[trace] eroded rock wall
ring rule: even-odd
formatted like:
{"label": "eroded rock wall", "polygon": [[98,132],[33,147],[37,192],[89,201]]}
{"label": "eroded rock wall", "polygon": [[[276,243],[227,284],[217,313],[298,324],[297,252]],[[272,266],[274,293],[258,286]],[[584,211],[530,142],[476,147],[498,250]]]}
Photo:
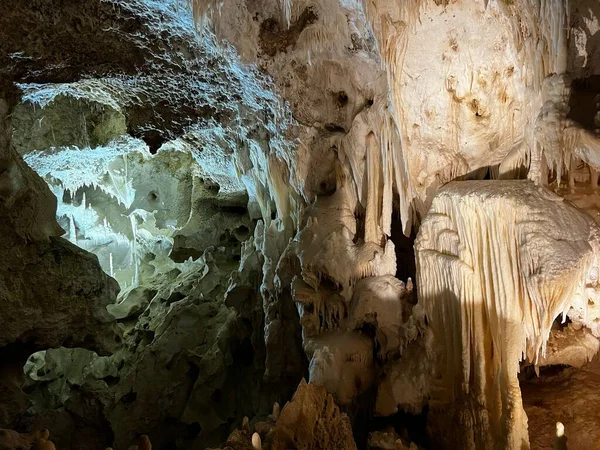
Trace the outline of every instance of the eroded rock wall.
{"label": "eroded rock wall", "polygon": [[[65,1],[50,5],[15,4],[3,17],[8,35],[19,32],[15,17],[22,23],[54,21],[56,26],[37,30],[46,30],[48,44],[32,35],[3,41],[6,61],[2,75],[11,96],[12,134],[16,161],[25,168],[50,204],[59,206],[38,209],[67,250],[84,256],[80,247],[97,255],[101,266],[91,270],[80,260],[64,267],[75,274],[87,272],[80,280],[88,290],[102,280],[110,280],[114,296],[96,301],[94,314],[118,325],[124,341],[109,357],[81,349],[44,350],[52,345],[91,346],[104,329],[67,341],[68,327],[62,327],[58,318],[48,330],[58,336],[55,343],[28,348],[15,365],[14,372],[20,373],[28,354],[34,353],[25,366],[30,403],[17,422],[19,430],[50,428],[58,448],[125,448],[144,430],[158,447],[218,444],[245,415],[266,415],[274,402],[289,399],[306,366],[301,346],[297,312],[291,299],[269,317],[280,328],[270,330],[272,349],[266,352],[263,299],[258,293],[265,265],[276,264],[285,247],[265,245],[264,231],[278,234],[277,203],[267,181],[261,179],[273,153],[286,154],[294,134],[292,119],[267,82],[253,67],[242,67],[233,51],[215,45],[214,36],[197,37],[189,10],[179,2],[100,2],[80,8]],[[79,47],[65,44],[65,36],[82,41],[97,54],[83,64]],[[84,316],[70,328],[83,329],[92,319]],[[274,368],[263,382],[267,353]],[[23,162],[22,156],[44,179],[52,191]],[[47,63],[60,48],[61,64]],[[116,278],[122,289],[117,300],[116,282],[107,276]],[[32,324],[21,322],[25,330],[37,330]],[[56,304],[57,314],[68,304]],[[91,347],[105,354],[108,348]]]}
{"label": "eroded rock wall", "polygon": [[29,354],[42,349],[64,346],[79,346],[105,354],[113,352],[120,340],[113,318],[106,312],[106,306],[114,302],[119,289],[117,283],[102,271],[95,256],[87,253],[60,237],[63,232],[56,220],[56,200],[45,183],[23,160],[11,144],[11,127],[8,103],[0,99],[0,159],[2,167],[0,174],[1,197],[0,206],[2,241],[2,261],[0,269],[0,297],[2,304],[2,329],[0,343],[4,370],[2,371],[0,420],[4,426],[9,426],[27,407],[26,395],[21,391],[22,368]]}

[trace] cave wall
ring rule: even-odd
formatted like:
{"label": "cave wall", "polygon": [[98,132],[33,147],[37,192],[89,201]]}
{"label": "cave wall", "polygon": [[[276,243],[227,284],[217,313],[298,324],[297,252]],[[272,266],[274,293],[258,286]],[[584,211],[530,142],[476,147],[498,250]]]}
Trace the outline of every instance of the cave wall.
{"label": "cave wall", "polygon": [[[429,326],[446,294],[432,287],[433,308],[424,316],[421,309],[426,302],[420,296],[416,309],[404,297],[409,283],[395,290],[382,284],[385,276],[398,274],[391,229],[391,214],[399,215],[406,235],[430,214],[430,206],[441,186],[454,179],[501,179],[528,178],[561,194],[598,216],[589,195],[598,188],[595,157],[600,146],[594,121],[598,111],[592,80],[598,69],[595,47],[597,30],[595,6],[588,3],[523,1],[519,2],[379,2],[226,2],[217,9],[214,1],[195,2],[198,21],[234,45],[245,60],[252,61],[271,74],[279,91],[288,99],[295,117],[308,131],[300,132],[301,149],[290,165],[290,183],[307,198],[318,197],[307,209],[296,239],[302,277],[292,285],[301,310],[305,348],[310,359],[311,381],[327,386],[344,406],[351,404],[364,389],[345,389],[345,377],[350,377],[349,385],[366,386],[374,383],[365,369],[351,382],[353,370],[338,361],[359,361],[371,369],[382,362],[383,381],[376,401],[380,412],[393,415],[398,408],[418,412],[442,395],[430,386],[443,368],[435,367],[436,339]],[[328,145],[335,153],[329,169],[335,174],[335,188],[325,192],[307,192],[307,182],[293,177],[311,162]],[[530,443],[516,415],[502,425],[504,411],[490,419],[490,427],[503,426],[503,434],[514,428],[520,437],[499,444],[509,449]],[[467,417],[454,438],[451,432],[445,445],[494,445],[499,442],[466,441],[469,428],[479,426]],[[537,301],[539,309],[552,316],[527,337],[535,342],[549,338],[548,328],[559,312]],[[443,258],[418,283],[423,286],[432,277],[450,278]],[[579,296],[571,289],[564,302],[571,315],[578,315]],[[520,354],[509,356],[511,377],[519,371]],[[597,346],[580,345],[577,351],[586,361]],[[291,70],[307,73],[311,94]],[[459,406],[460,414],[477,414],[477,404]],[[540,227],[553,207],[538,208]],[[401,358],[385,351],[391,335],[391,346],[404,354]],[[458,340],[436,337],[469,352]],[[410,318],[392,318],[400,310],[412,311]],[[571,360],[559,349],[553,362]],[[370,297],[366,283],[373,283],[378,293]],[[586,99],[588,108],[580,107],[575,98]],[[593,290],[580,276],[573,281]],[[451,333],[458,326],[441,324],[437,323]],[[461,288],[454,284],[449,293],[459,295]],[[594,315],[594,301],[583,309]],[[428,355],[422,362],[412,360],[417,354]],[[368,327],[373,325],[378,332],[369,337]],[[392,333],[382,316],[394,323]],[[365,106],[357,111],[353,98]],[[378,350],[371,360],[370,345]],[[352,338],[353,323],[360,332]],[[273,47],[275,33],[281,46]],[[480,361],[475,361],[476,370],[483,370]],[[489,264],[490,255],[477,265]],[[547,291],[542,298],[551,303]],[[383,298],[401,302],[384,303]],[[588,81],[571,81],[584,76]],[[587,321],[587,330],[596,328]]]}
{"label": "cave wall", "polygon": [[[3,173],[10,206],[15,182],[24,177],[36,186],[29,203],[45,197],[49,203],[8,210],[8,237],[21,228],[46,227],[35,239],[52,235],[54,261],[34,258],[37,271],[53,274],[57,266],[85,272],[87,276],[64,279],[68,288],[96,286],[91,293],[74,291],[87,321],[69,311],[52,323],[71,321],[84,329],[99,319],[113,341],[123,334],[123,343],[109,356],[55,346],[101,348],[91,345],[98,334],[70,337],[60,327],[42,331],[59,338],[22,349],[9,347],[13,379],[33,351],[24,369],[31,402],[27,413],[5,422],[22,430],[51,427],[60,448],[126,447],[143,432],[160,448],[219,444],[246,416],[264,419],[275,401],[287,402],[302,376],[327,390],[350,417],[359,448],[368,445],[368,429],[359,430],[360,417],[424,414],[450,391],[436,388],[441,368],[439,348],[472,350],[456,332],[465,312],[453,309],[456,321],[443,321],[438,303],[464,289],[444,258],[431,260],[429,271],[415,270],[411,242],[417,236],[417,261],[445,240],[426,245],[422,224],[432,224],[430,205],[443,202],[440,188],[452,180],[528,178],[574,202],[597,219],[598,122],[598,10],[593,0],[450,1],[222,1],[162,1],[22,2],[17,0],[0,5],[0,25],[8,36],[0,45],[0,75],[5,105],[7,162]],[[576,342],[523,362],[536,365],[584,362],[598,350],[594,283],[581,284],[576,301],[564,300],[565,314],[578,325]],[[529,444],[519,399],[508,401],[520,420],[504,421],[502,406],[476,426],[467,419],[440,439],[444,445],[495,445],[476,436],[487,433],[507,448]],[[568,332],[547,329],[559,313],[540,297],[539,306],[548,315],[526,339],[560,341]],[[411,440],[410,434],[399,437],[396,432],[371,435],[372,447]],[[509,351],[504,362],[491,365],[518,372],[521,356]],[[431,430],[442,429],[450,417],[435,411],[429,417]],[[48,284],[23,294],[27,298],[54,295]],[[455,414],[472,414],[480,407],[467,398]],[[254,427],[268,446],[276,434]],[[456,363],[447,375],[455,382],[464,367]],[[16,253],[6,267],[18,267],[26,253]],[[542,222],[552,207],[538,207],[535,220]],[[44,310],[28,322],[14,321],[30,331]],[[71,429],[84,429],[88,440],[74,439]],[[8,299],[20,298],[21,289],[6,289]],[[474,270],[494,260],[490,255],[475,263]],[[496,222],[512,227],[510,219],[498,216]],[[499,429],[515,431],[505,442]],[[505,197],[502,207],[516,209]],[[418,286],[407,276],[417,273]],[[23,27],[37,30],[22,36]],[[10,250],[22,244],[9,240]]]}
{"label": "cave wall", "polygon": [[2,370],[0,419],[3,426],[10,426],[27,408],[27,397],[21,389],[23,378],[22,368],[29,355],[38,350],[56,347],[84,347],[102,354],[113,352],[122,339],[105,307],[114,302],[119,289],[117,283],[102,271],[95,256],[87,253],[60,237],[63,233],[56,220],[56,200],[46,184],[22,159],[11,144],[11,132],[8,102],[0,100],[0,146],[2,166],[1,179],[2,251],[3,257],[0,272],[3,328],[0,337],[3,364],[6,370]]}
{"label": "cave wall", "polygon": [[[97,2],[85,4],[61,2],[2,4],[3,25],[9,38],[2,42],[3,71],[1,76],[10,104],[3,113],[12,119],[4,131],[12,140],[5,182],[9,200],[18,203],[13,184],[28,176],[38,191],[30,198],[42,224],[32,223],[32,236],[49,232],[56,243],[44,253],[56,258],[46,262],[34,258],[29,265],[52,279],[54,271],[65,279],[22,294],[33,303],[39,293],[55,316],[33,307],[30,319],[14,321],[22,330],[7,329],[7,345],[18,339],[28,342],[25,350],[6,347],[6,359],[15,354],[9,389],[22,384],[29,396],[19,395],[19,405],[1,425],[22,431],[49,428],[58,448],[126,448],[142,433],[149,434],[156,447],[218,445],[245,416],[267,415],[275,401],[289,400],[307,366],[301,347],[297,312],[290,298],[278,312],[293,326],[279,327],[276,350],[268,352],[274,368],[264,380],[266,358],[263,300],[258,293],[269,251],[255,229],[264,230],[263,218],[271,224],[277,208],[265,184],[250,172],[268,163],[270,149],[283,153],[294,135],[293,120],[264,77],[253,67],[243,67],[232,50],[217,45],[213,36],[198,37],[187,5],[177,2]],[[15,211],[4,224],[29,239],[29,230],[17,221],[36,222],[35,215]],[[17,271],[26,255],[17,251],[7,267]],[[21,27],[40,22],[37,31],[20,40]],[[12,281],[6,295],[13,303],[20,288]],[[68,295],[61,303],[52,290],[54,286]],[[108,333],[111,346],[100,340]],[[12,239],[7,248],[18,249]]]}

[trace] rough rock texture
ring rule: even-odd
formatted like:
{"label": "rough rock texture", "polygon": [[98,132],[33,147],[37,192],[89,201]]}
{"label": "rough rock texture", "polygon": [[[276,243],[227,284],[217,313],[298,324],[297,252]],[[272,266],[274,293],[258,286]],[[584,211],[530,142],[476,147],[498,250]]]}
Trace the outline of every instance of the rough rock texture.
{"label": "rough rock texture", "polygon": [[323,388],[308,384],[303,380],[300,384],[297,391],[291,401],[283,407],[275,428],[271,431],[272,435],[264,438],[271,441],[271,449],[281,450],[292,447],[300,449],[316,449],[339,448],[352,449],[356,448],[353,438],[349,419],[339,409],[335,404],[331,395]]}
{"label": "rough rock texture", "polygon": [[0,423],[5,426],[11,424],[17,415],[26,408],[25,394],[21,390],[22,374],[21,369],[29,354],[35,351],[58,346],[82,346],[101,353],[113,351],[119,339],[112,319],[105,307],[114,302],[118,289],[117,283],[102,272],[95,256],[85,252],[61,238],[62,230],[56,222],[56,201],[47,186],[35,172],[27,166],[11,145],[7,102],[0,100],[0,228],[3,238],[0,245],[3,256],[0,266],[0,293],[2,328],[0,332],[0,349],[4,368],[0,383]]}
{"label": "rough rock texture", "polygon": [[[110,357],[99,358],[89,352],[65,353],[64,349],[34,355],[25,367],[34,404],[23,421],[31,427],[51,426],[58,446],[69,448],[89,448],[89,441],[83,444],[70,434],[74,426],[85,429],[90,436],[98,435],[97,448],[114,444],[116,448],[125,448],[141,432],[148,434],[157,447],[205,445],[222,440],[243,415],[254,415],[266,410],[272,402],[288,395],[286,386],[270,387],[262,382],[266,353],[264,344],[262,304],[255,291],[261,279],[262,257],[252,237],[240,247],[229,243],[220,248],[192,246],[193,251],[201,255],[178,262],[181,252],[175,254],[168,227],[160,227],[161,210],[145,211],[141,206],[136,209],[138,216],[147,220],[139,222],[135,239],[122,241],[123,248],[139,258],[139,273],[137,281],[126,276],[120,277],[129,286],[121,293],[118,303],[107,308],[125,328],[123,348]],[[219,195],[195,188],[196,197],[185,198],[186,189],[160,193],[168,204],[189,204],[194,217],[197,205],[219,204]],[[77,223],[95,212],[104,213],[107,197],[88,197],[92,199],[85,209],[70,209]],[[141,171],[140,177],[133,177],[133,188],[143,193],[144,174],[152,173],[155,166],[149,163],[146,169],[139,163],[131,166],[130,173]],[[91,228],[82,227],[82,233],[77,232],[78,244],[97,238]],[[239,212],[228,222],[234,224],[242,218],[250,227],[250,219]],[[107,223],[116,228],[124,221],[108,214]],[[170,186],[186,186],[172,177]],[[202,186],[195,175],[189,185]],[[115,254],[113,270],[121,269]],[[162,150],[151,161],[166,157]],[[171,167],[183,167],[172,159]]]}
{"label": "rough rock texture", "polygon": [[[348,417],[338,409],[332,397],[325,388],[309,384],[302,380],[291,400],[278,412],[279,405],[275,406],[273,414],[268,417],[267,422],[256,423],[254,433],[249,429],[236,430],[219,449],[226,450],[256,450],[261,448],[252,445],[256,442],[262,443],[262,448],[272,450],[299,449],[297,450],[356,449],[352,433],[352,428]],[[258,433],[259,438],[255,437]]]}
{"label": "rough rock texture", "polygon": [[[255,69],[241,66],[232,50],[216,46],[214,36],[196,36],[190,11],[176,1],[97,2],[79,9],[77,2],[56,2],[31,12],[25,3],[16,3],[2,18],[9,34],[18,32],[14,18],[55,22],[58,26],[37,28],[51,42],[48,46],[33,33],[25,39],[3,41],[10,61],[2,75],[18,84],[9,88],[16,97],[16,87],[23,93],[12,112],[14,146],[45,181],[58,199],[57,218],[70,242],[97,255],[103,269],[120,283],[121,294],[102,305],[101,315],[116,318],[123,331],[123,345],[110,357],[85,351],[61,349],[32,354],[25,368],[31,403],[18,422],[19,430],[49,427],[59,448],[125,448],[141,433],[147,433],[158,448],[211,445],[220,442],[245,415],[265,415],[274,401],[287,401],[307,367],[300,343],[299,316],[290,297],[279,310],[271,309],[270,352],[265,349],[263,299],[257,294],[270,253],[278,259],[286,246],[272,248],[264,239],[265,228],[278,232],[271,215],[276,208],[265,182],[256,178],[273,153],[290,151],[293,120],[266,80]],[[94,56],[83,65],[79,47],[64,44],[64,32],[94,48]],[[47,59],[60,47],[62,63],[49,66]],[[56,225],[54,209],[47,214]],[[22,57],[35,54],[25,65]]]}

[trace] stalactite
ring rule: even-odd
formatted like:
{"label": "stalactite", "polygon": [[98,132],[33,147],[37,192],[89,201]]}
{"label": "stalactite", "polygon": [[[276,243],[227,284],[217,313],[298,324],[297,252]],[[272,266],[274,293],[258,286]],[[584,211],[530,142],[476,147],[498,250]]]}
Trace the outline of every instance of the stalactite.
{"label": "stalactite", "polygon": [[69,215],[69,239],[73,244],[77,245],[77,239],[75,221],[73,215]]}
{"label": "stalactite", "polygon": [[138,242],[137,233],[138,229],[137,222],[137,218],[135,214],[131,214],[130,218],[132,237],[132,244],[131,251],[133,266],[134,271],[132,279],[132,286],[137,286],[139,281],[139,259],[137,249],[137,240]]}
{"label": "stalactite", "polygon": [[[384,128],[386,128],[384,124],[379,142],[379,147],[381,154],[383,182],[381,216],[381,225],[383,233],[388,237],[391,236],[391,226],[393,210],[393,195],[394,173],[394,160],[392,154],[395,150],[390,147]],[[400,187],[397,191],[401,192]]]}
{"label": "stalactite", "polygon": [[292,0],[280,0],[280,6],[283,14],[283,18],[285,22],[287,27],[289,28],[291,23],[292,5]]}
{"label": "stalactite", "polygon": [[199,30],[203,30],[209,24],[212,19],[214,14],[218,9],[219,4],[219,0],[189,0],[191,5],[193,14],[195,21]]}
{"label": "stalactite", "polygon": [[318,57],[322,54],[328,55],[328,57],[341,57],[345,50],[346,43],[350,40],[346,15],[340,10],[338,0],[319,0],[318,2],[302,0],[281,0],[284,7],[284,12],[288,7],[291,12],[291,20],[297,20],[303,12],[310,8],[319,18],[317,22],[309,25],[301,32],[296,43],[297,48],[302,52],[306,54],[310,65],[310,58]]}
{"label": "stalactite", "polygon": [[371,132],[366,139],[366,166],[367,188],[366,214],[365,221],[365,242],[379,245],[382,239],[380,223],[381,213],[380,203],[382,199],[380,187],[381,183],[381,172],[382,166],[381,159],[381,154],[374,136]]}
{"label": "stalactite", "polygon": [[[399,198],[401,219],[405,235],[409,235],[413,224],[413,217],[410,210],[414,195],[411,187],[414,181],[410,179],[406,166],[410,161],[411,156],[406,154],[403,139],[408,134],[404,124],[400,91],[402,83],[402,69],[408,43],[408,33],[418,21],[423,2],[416,0],[411,0],[400,2],[394,10],[387,8],[382,1],[363,2],[363,7],[367,16],[370,20],[377,40],[383,68],[386,70],[390,95],[388,101],[390,105],[389,110],[381,113],[381,150],[392,158],[383,157],[383,160],[391,160],[396,186]],[[383,225],[386,230],[390,215],[389,202],[386,197],[384,204]],[[387,177],[388,168],[384,168]],[[393,146],[388,151],[388,146]]]}

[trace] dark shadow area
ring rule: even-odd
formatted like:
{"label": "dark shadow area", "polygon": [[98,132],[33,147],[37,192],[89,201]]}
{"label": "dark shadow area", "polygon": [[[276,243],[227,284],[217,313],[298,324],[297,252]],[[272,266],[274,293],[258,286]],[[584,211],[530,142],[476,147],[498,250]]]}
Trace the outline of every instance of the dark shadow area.
{"label": "dark shadow area", "polygon": [[600,364],[597,355],[592,361],[581,368],[576,368],[565,365],[556,365],[541,367],[537,376],[532,366],[523,370],[519,378],[524,408],[528,418],[529,435],[531,450],[539,450],[551,447],[556,435],[556,423],[561,422],[564,426],[567,443],[567,448],[580,449],[597,448],[600,437],[600,430],[594,425],[600,423],[600,414],[597,408],[593,406],[600,398]]}
{"label": "dark shadow area", "polygon": [[403,232],[401,220],[398,213],[394,212],[392,215],[391,234],[390,238],[395,245],[396,261],[397,267],[395,277],[406,283],[406,282],[409,277],[414,281],[416,276],[416,264],[414,248],[414,243],[416,236],[416,231],[413,226],[410,237],[406,237]]}
{"label": "dark shadow area", "polygon": [[354,439],[358,450],[366,450],[368,441],[369,433],[374,430],[372,425],[373,415],[377,393],[377,386],[373,385],[366,391],[358,396],[352,404],[344,410],[351,420],[352,424]]}
{"label": "dark shadow area", "polygon": [[599,109],[597,105],[600,100],[600,75],[594,75],[587,78],[576,79],[572,81],[572,87],[569,102],[570,111],[567,117],[589,130],[594,130],[599,127],[595,124],[594,118]]}
{"label": "dark shadow area", "polygon": [[425,406],[422,413],[418,415],[408,413],[401,411],[391,416],[385,417],[371,417],[369,425],[371,431],[376,430],[383,430],[389,427],[393,427],[394,431],[402,438],[404,442],[412,442],[416,444],[421,448],[430,448],[431,443],[427,431],[428,406]]}

